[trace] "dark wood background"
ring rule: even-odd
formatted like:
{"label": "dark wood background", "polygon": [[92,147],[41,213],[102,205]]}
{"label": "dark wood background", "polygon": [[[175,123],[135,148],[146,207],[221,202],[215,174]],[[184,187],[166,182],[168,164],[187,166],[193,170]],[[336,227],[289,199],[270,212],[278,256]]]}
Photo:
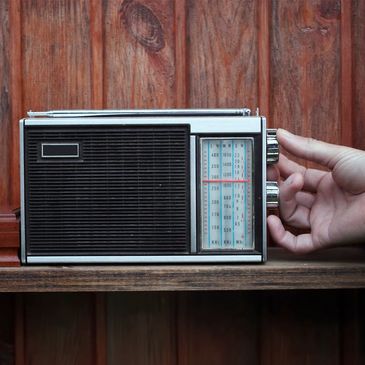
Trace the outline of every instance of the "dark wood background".
{"label": "dark wood background", "polygon": [[[163,108],[186,107],[259,107],[262,114],[268,117],[270,127],[284,127],[299,134],[365,149],[365,0],[226,0],[0,0],[0,213],[7,214],[19,206],[19,164],[18,121],[29,110],[80,108]],[[0,364],[96,364],[365,364],[365,296],[363,290],[336,291],[231,292],[211,293],[6,294],[0,295]]]}

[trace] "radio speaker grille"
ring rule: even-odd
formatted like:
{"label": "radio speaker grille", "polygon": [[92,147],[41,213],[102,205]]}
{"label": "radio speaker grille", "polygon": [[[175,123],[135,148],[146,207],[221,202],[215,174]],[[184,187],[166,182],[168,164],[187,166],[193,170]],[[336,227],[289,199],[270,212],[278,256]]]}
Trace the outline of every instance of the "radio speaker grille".
{"label": "radio speaker grille", "polygon": [[[189,125],[169,126],[109,126],[34,126],[25,128],[25,176],[26,240],[27,254],[40,256],[57,255],[108,255],[188,253],[190,238],[190,166]],[[80,153],[76,158],[59,157],[55,158],[42,158],[41,149],[42,143],[52,144],[78,144]]]}

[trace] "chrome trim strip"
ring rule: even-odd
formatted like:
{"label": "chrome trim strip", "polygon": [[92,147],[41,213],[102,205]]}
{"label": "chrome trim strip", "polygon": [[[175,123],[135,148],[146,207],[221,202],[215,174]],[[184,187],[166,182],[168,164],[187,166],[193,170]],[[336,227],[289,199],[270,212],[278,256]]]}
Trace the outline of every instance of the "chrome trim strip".
{"label": "chrome trim strip", "polygon": [[233,117],[215,117],[170,117],[155,118],[157,117],[143,118],[138,117],[130,118],[110,118],[58,118],[54,119],[50,118],[44,119],[25,119],[25,126],[52,126],[69,125],[80,126],[103,125],[152,125],[161,125],[168,124],[173,125],[190,124],[191,128],[191,134],[204,133],[261,133],[261,117],[245,117],[241,116]]}
{"label": "chrome trim strip", "polygon": [[[44,158],[79,158],[80,156],[80,144],[78,143],[49,143],[45,142],[47,143],[41,143],[41,157]],[[77,146],[77,154],[73,155],[44,155],[44,146],[51,146],[49,145],[56,146]]]}
{"label": "chrome trim strip", "polygon": [[20,150],[20,195],[21,205],[20,209],[21,229],[21,242],[20,240],[21,245],[20,249],[21,257],[21,262],[26,263],[25,235],[25,193],[24,188],[25,190],[24,181],[24,123],[25,119],[21,119],[19,123]]}
{"label": "chrome trim strip", "polygon": [[261,116],[262,124],[262,196],[263,218],[263,222],[262,226],[263,232],[263,238],[262,247],[263,251],[262,254],[262,258],[263,262],[267,261],[267,212],[266,199],[267,201],[266,192],[266,178],[267,180],[266,173],[267,167],[266,150],[266,146],[267,142],[266,137],[266,118]]}
{"label": "chrome trim strip", "polygon": [[209,263],[252,262],[262,262],[262,255],[179,255],[151,256],[145,255],[143,256],[28,256],[28,263],[38,264],[51,264],[55,263],[60,264],[71,264],[115,263],[159,263],[163,264],[180,263]]}
{"label": "chrome trim strip", "polygon": [[29,117],[46,117],[59,118],[82,117],[130,116],[203,116],[249,116],[251,112],[247,107],[242,109],[149,109],[103,110],[62,110],[44,111],[36,112],[30,111],[27,113]]}
{"label": "chrome trim strip", "polygon": [[191,253],[196,253],[197,251],[196,233],[197,219],[196,211],[197,203],[196,198],[197,194],[196,177],[196,136],[190,136],[190,215],[191,245]]}

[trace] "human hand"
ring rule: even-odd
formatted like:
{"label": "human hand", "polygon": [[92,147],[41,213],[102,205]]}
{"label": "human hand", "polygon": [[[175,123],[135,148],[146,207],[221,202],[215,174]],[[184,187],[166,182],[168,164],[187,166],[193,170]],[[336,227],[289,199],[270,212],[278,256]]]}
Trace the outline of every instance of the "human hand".
{"label": "human hand", "polygon": [[278,141],[283,148],[294,156],[318,163],[328,168],[328,172],[315,169],[306,168],[287,158],[281,154],[276,168],[268,171],[270,179],[277,178],[279,182],[280,192],[280,216],[283,221],[293,227],[309,229],[311,233],[301,234],[296,236],[285,229],[281,220],[277,216],[271,215],[267,219],[270,232],[275,242],[281,246],[295,253],[307,253],[321,248],[350,243],[365,241],[365,152],[351,148],[330,144],[312,139],[294,135],[280,128],[277,133]]}

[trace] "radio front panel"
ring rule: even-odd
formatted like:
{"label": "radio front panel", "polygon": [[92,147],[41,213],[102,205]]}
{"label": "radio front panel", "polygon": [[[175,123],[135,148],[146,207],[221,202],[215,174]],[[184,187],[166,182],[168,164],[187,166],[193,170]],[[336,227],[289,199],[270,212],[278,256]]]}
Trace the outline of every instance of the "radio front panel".
{"label": "radio front panel", "polygon": [[127,116],[90,117],[32,118],[21,120],[21,250],[23,263],[126,263],[241,262],[263,262],[266,257],[266,139],[265,119],[260,117],[187,115],[175,116]]}

